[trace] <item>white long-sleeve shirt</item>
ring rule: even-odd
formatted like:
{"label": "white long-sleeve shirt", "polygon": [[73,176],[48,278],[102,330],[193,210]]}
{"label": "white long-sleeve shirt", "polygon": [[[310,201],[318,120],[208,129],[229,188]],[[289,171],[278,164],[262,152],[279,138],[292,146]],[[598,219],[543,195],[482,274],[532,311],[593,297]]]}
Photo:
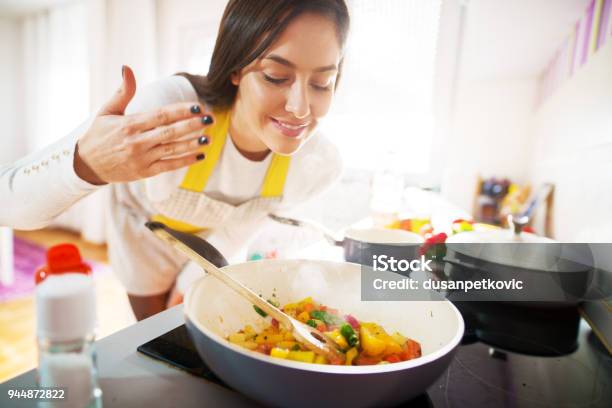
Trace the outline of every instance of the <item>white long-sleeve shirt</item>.
{"label": "white long-sleeve shirt", "polygon": [[90,120],[79,126],[70,134],[41,150],[36,151],[12,163],[0,164],[0,226],[8,226],[16,229],[29,230],[42,228],[49,224],[53,219],[79,200],[90,193],[101,187],[89,183],[81,179],[74,170],[74,154],[77,140],[89,128]]}

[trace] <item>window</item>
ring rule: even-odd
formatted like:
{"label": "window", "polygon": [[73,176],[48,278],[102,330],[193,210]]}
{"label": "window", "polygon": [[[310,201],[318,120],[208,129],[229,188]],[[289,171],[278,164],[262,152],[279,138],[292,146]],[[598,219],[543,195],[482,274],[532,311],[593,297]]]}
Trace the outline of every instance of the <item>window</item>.
{"label": "window", "polygon": [[404,173],[422,173],[428,170],[434,128],[433,115],[433,98],[436,44],[440,9],[440,1],[430,0],[354,0],[350,2],[351,12],[351,30],[343,75],[332,110],[322,126],[325,133],[337,143],[341,150],[347,167],[359,169],[374,170],[390,166]]}

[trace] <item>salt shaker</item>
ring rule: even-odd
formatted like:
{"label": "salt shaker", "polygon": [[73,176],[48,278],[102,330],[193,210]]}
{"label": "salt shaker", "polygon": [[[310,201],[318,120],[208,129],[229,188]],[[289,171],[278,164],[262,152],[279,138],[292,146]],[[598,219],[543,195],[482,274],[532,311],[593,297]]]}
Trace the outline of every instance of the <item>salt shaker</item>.
{"label": "salt shaker", "polygon": [[102,407],[102,392],[98,385],[94,343],[96,322],[95,299],[94,285],[89,266],[82,262],[77,248],[69,243],[50,248],[47,254],[47,265],[37,271],[36,303],[37,321],[37,335],[39,359],[38,378],[38,387],[64,389],[65,398],[49,400],[38,404],[42,407],[64,407],[77,408]]}

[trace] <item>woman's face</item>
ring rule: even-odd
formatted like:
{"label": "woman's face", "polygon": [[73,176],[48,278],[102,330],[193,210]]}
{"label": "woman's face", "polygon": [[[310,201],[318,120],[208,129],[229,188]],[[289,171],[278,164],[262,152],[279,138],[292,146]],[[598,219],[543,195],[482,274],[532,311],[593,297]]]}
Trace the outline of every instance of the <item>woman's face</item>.
{"label": "woman's face", "polygon": [[238,86],[238,92],[232,111],[232,130],[242,134],[238,137],[249,151],[260,151],[269,149],[276,153],[287,155],[295,153],[308,139],[313,133],[319,121],[328,112],[334,94],[334,90],[341,54],[334,22],[327,18],[314,14],[303,14],[290,23],[287,28],[264,54],[246,67],[238,74],[232,76],[232,82]]}

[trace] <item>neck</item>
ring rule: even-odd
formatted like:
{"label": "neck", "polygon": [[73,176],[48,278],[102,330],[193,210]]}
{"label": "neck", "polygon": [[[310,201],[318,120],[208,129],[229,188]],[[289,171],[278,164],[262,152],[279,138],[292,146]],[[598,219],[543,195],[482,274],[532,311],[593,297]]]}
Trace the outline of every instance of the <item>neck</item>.
{"label": "neck", "polygon": [[238,111],[235,107],[232,107],[230,114],[230,119],[229,132],[233,142],[239,152],[247,159],[253,161],[263,161],[271,151],[258,137],[254,136],[249,132],[247,127]]}

